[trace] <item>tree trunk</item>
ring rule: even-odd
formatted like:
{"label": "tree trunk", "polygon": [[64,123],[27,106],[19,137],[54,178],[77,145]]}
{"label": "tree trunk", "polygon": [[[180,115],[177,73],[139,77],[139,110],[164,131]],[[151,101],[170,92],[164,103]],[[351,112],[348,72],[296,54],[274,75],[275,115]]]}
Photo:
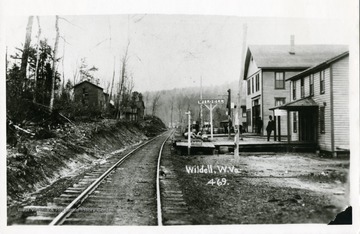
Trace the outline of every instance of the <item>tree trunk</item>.
{"label": "tree trunk", "polygon": [[63,47],[63,51],[62,66],[62,79],[63,77],[62,82],[62,86],[61,95],[64,91],[65,87],[65,77],[64,73],[65,74],[64,70],[64,66],[65,52],[65,39],[64,41]]}
{"label": "tree trunk", "polygon": [[59,32],[58,21],[59,17],[57,15],[56,17],[55,25],[56,31],[56,36],[54,49],[53,64],[52,84],[51,96],[50,103],[50,107],[49,108],[51,113],[53,110],[54,100],[55,92],[56,74],[56,62],[57,50],[59,38]]}
{"label": "tree trunk", "polygon": [[113,74],[112,81],[111,85],[109,98],[108,103],[110,103],[112,96],[113,87],[114,83],[115,73],[115,55],[114,58],[114,63]]}
{"label": "tree trunk", "polygon": [[37,16],[38,30],[37,40],[36,55],[36,62],[34,78],[34,91],[33,100],[34,104],[36,102],[37,88],[37,82],[38,70],[40,55],[39,51],[40,45],[40,40],[41,30],[39,16]]}
{"label": "tree trunk", "polygon": [[122,113],[121,110],[121,97],[123,93],[124,84],[126,71],[127,59],[128,54],[128,50],[130,43],[131,42],[128,42],[125,53],[122,60],[122,65],[121,80],[119,94],[119,98],[118,109],[119,111],[118,118],[120,118]]}
{"label": "tree trunk", "polygon": [[23,82],[22,86],[26,87],[26,72],[28,61],[29,54],[29,50],[31,39],[32,30],[33,20],[33,16],[29,16],[28,20],[28,24],[27,24],[25,40],[24,47],[21,60],[21,66],[20,70],[21,78]]}

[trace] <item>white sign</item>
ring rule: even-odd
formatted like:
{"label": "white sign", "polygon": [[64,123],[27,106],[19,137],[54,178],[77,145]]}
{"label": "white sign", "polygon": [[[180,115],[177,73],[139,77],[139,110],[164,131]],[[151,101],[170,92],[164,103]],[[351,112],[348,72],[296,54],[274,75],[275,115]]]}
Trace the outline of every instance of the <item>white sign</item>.
{"label": "white sign", "polygon": [[224,104],[225,102],[225,100],[223,99],[201,99],[203,100],[198,100],[198,104]]}
{"label": "white sign", "polygon": [[275,109],[274,111],[274,115],[277,116],[283,116],[287,115],[287,111],[285,110],[279,109]]}
{"label": "white sign", "polygon": [[231,109],[234,109],[235,105],[234,102],[231,102]]}

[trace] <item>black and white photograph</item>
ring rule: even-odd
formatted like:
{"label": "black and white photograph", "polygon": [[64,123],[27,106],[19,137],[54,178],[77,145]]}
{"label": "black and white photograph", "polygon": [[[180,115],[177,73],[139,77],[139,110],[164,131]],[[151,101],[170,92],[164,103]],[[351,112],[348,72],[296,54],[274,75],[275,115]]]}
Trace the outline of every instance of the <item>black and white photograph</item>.
{"label": "black and white photograph", "polygon": [[[3,145],[2,174],[2,223],[5,233],[64,231],[97,233],[109,228],[109,232],[127,231],[135,233],[165,233],[169,232],[230,233],[241,231],[256,233],[333,233],[359,233],[359,96],[358,38],[359,32],[358,3],[354,1],[282,1],[239,1],[199,3],[155,1],[158,8],[148,2],[140,0],[131,3],[110,1],[109,5],[94,0],[90,6],[56,2],[54,6],[26,3],[32,7],[14,11],[18,5],[4,1],[1,20],[2,90]],[[51,226],[66,226],[62,230]]]}

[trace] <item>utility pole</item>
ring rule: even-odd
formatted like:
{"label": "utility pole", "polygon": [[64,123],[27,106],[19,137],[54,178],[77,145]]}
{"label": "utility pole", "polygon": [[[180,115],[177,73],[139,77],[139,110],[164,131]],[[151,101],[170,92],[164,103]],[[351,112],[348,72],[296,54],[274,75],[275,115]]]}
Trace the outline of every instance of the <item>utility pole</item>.
{"label": "utility pole", "polygon": [[52,81],[52,87],[50,103],[49,108],[51,113],[53,110],[53,108],[55,96],[55,92],[56,74],[56,61],[57,53],[59,38],[59,30],[58,21],[59,17],[60,16],[56,15],[55,26],[56,32],[56,36],[54,48],[53,60],[53,64]]}
{"label": "utility pole", "polygon": [[230,132],[231,126],[231,89],[228,89],[228,100],[227,104],[228,112],[228,139],[231,139],[231,130]]}
{"label": "utility pole", "polygon": [[243,78],[244,64],[244,60],[246,48],[247,28],[247,23],[243,24],[243,38],[242,51],[240,65],[240,74],[239,81],[238,92],[237,109],[235,115],[235,123],[237,131],[235,137],[235,146],[234,155],[235,157],[239,157],[239,140],[242,136],[241,135],[240,128],[241,108],[241,97]]}
{"label": "utility pole", "polygon": [[[200,128],[204,127],[203,126],[203,104],[200,104]],[[202,96],[202,75],[200,78],[200,99],[201,101],[203,97]]]}
{"label": "utility pole", "polygon": [[188,115],[188,155],[190,155],[191,143],[191,112],[189,111],[184,113],[187,115]]}

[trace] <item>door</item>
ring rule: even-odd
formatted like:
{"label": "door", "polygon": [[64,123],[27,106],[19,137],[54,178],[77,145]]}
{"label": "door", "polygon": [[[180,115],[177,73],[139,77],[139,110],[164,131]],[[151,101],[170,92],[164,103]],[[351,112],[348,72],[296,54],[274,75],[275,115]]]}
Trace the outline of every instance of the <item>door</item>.
{"label": "door", "polygon": [[316,133],[316,126],[317,126],[315,122],[316,112],[307,110],[299,112],[299,139],[300,141],[313,142],[315,141]]}
{"label": "door", "polygon": [[258,99],[253,101],[252,114],[252,132],[257,132],[258,128],[258,122],[260,115],[260,108],[259,101]]}

